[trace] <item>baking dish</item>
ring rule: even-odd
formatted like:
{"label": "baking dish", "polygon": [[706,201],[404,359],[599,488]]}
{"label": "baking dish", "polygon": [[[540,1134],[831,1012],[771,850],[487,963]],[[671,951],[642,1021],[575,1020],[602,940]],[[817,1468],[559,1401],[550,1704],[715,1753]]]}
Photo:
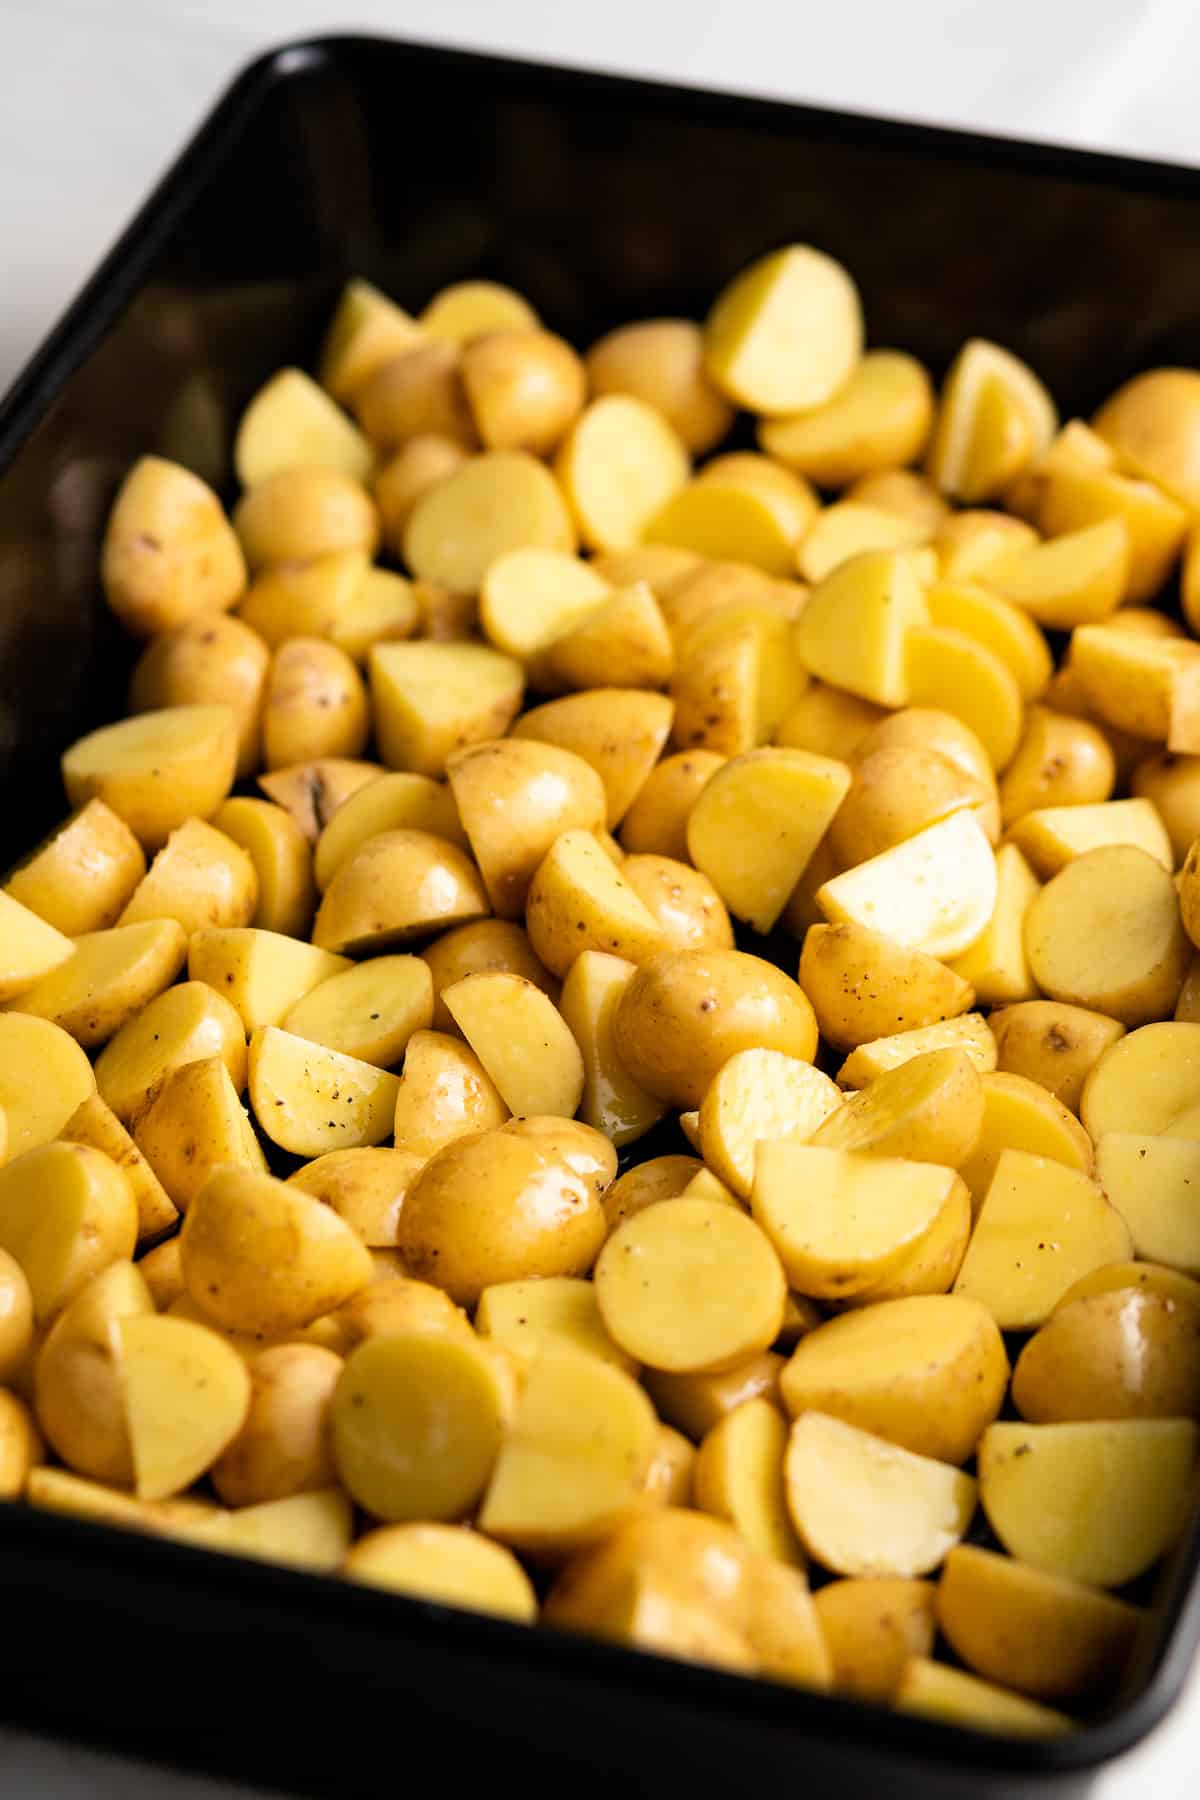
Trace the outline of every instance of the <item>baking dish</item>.
{"label": "baking dish", "polygon": [[[1181,170],[366,39],[344,38],[287,46],[259,60],[234,84],[0,407],[0,751],[11,861],[61,809],[56,757],[63,744],[119,708],[127,653],[98,596],[97,546],[112,493],[132,457],[149,449],[180,459],[228,492],[232,425],[255,386],[282,361],[309,363],[342,280],[356,272],[415,307],[444,282],[478,273],[514,283],[554,328],[578,343],[629,317],[697,312],[731,272],[787,239],[811,240],[846,262],[862,288],[872,342],[909,348],[939,373],[967,333],[992,336],[1031,360],[1068,413],[1086,410],[1128,374],[1155,363],[1200,363],[1200,176]],[[528,1792],[657,1791],[669,1780],[700,1794],[795,1779],[811,1794],[972,1795],[1081,1792],[1105,1761],[1144,1735],[1176,1697],[1200,1639],[1200,1522],[1159,1577],[1152,1622],[1118,1704],[1075,1737],[1042,1744],[988,1737],[515,1626],[0,1506],[0,1584],[7,1630],[0,1712],[9,1718],[313,1794],[369,1794],[435,1760],[454,1789],[504,1776]]]}

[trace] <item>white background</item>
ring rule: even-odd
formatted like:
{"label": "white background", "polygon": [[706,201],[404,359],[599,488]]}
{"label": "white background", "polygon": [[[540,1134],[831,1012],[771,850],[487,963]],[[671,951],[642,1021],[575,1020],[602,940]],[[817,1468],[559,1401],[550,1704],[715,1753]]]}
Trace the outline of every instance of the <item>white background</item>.
{"label": "white background", "polygon": [[[353,8],[293,0],[0,0],[0,391],[14,375],[235,69],[256,51],[288,38],[358,28],[942,123],[1200,164],[1200,5],[1194,0],[838,0],[738,0],[720,7],[696,0],[419,0]],[[112,1796],[112,1800],[231,1800],[233,1789],[162,1773],[0,1731],[0,1792],[9,1800]],[[1200,1672],[1174,1718],[1098,1786],[1095,1800],[1181,1800],[1200,1791]]]}

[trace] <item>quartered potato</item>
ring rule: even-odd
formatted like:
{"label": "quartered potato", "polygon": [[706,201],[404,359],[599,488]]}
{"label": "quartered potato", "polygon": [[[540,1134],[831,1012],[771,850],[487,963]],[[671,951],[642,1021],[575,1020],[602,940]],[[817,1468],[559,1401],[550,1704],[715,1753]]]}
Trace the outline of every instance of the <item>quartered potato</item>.
{"label": "quartered potato", "polygon": [[108,604],[127,629],[141,636],[173,628],[204,612],[225,612],[237,601],[246,584],[246,568],[241,549],[216,495],[202,480],[181,465],[148,455],[135,464],[122,485],[109,518],[101,556],[101,575]]}
{"label": "quartered potato", "polygon": [[823,1037],[837,1049],[849,1051],[890,1033],[921,1028],[966,1014],[976,998],[970,983],[931,954],[901,945],[883,933],[852,922],[837,925],[813,924],[806,933],[799,968],[799,983],[812,1006]]}
{"label": "quartered potato", "polygon": [[885,1702],[892,1700],[912,1659],[930,1657],[936,1630],[934,1585],[928,1581],[904,1577],[842,1578],[828,1583],[814,1595],[814,1606],[834,1665],[834,1689],[866,1701]]}
{"label": "quartered potato", "polygon": [[9,872],[3,891],[68,937],[113,926],[147,868],[142,847],[126,823],[100,799],[92,799],[60,825],[34,852]]}
{"label": "quartered potato", "polygon": [[420,1599],[528,1623],[537,1619],[537,1598],[528,1577],[513,1554],[478,1532],[456,1524],[417,1523],[378,1528],[359,1538],[343,1558],[342,1573],[353,1580]]}
{"label": "quartered potato", "polygon": [[705,1093],[699,1112],[700,1140],[707,1166],[739,1197],[748,1201],[753,1189],[757,1145],[764,1140],[805,1142],[843,1103],[836,1085],[810,1062],[773,1050],[756,1048],[735,1052],[721,1067]]}
{"label": "quartered potato", "polygon": [[295,1154],[312,1157],[336,1150],[379,1144],[392,1130],[399,1083],[396,1076],[365,1061],[275,1026],[264,1026],[252,1038],[248,1058],[249,1095],[257,1124],[273,1143]]}
{"label": "quartered potato", "polygon": [[232,788],[238,755],[238,730],[235,712],[226,705],[186,705],[140,714],[94,731],[71,746],[62,757],[63,782],[71,805],[81,807],[94,797],[102,801],[125,822],[146,851],[158,850],[175,830],[192,818],[205,819],[213,814]]}

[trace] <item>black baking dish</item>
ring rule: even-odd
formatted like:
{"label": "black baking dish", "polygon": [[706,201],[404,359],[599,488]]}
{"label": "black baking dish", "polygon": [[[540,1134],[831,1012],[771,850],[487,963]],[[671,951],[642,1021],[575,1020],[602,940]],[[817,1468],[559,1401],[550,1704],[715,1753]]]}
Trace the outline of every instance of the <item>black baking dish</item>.
{"label": "black baking dish", "polygon": [[[149,448],[181,459],[228,492],[232,424],[257,383],[285,360],[309,364],[342,280],[357,272],[414,307],[446,281],[480,272],[515,284],[554,327],[578,343],[629,317],[697,312],[748,259],[788,239],[813,241],[845,261],[862,287],[871,341],[909,348],[940,373],[965,335],[992,336],[1032,361],[1068,413],[1086,410],[1129,373],[1157,363],[1200,364],[1200,176],[1190,171],[350,37],[286,47],[253,64],[227,94],[0,407],[0,746],[8,863],[62,807],[55,759],[66,742],[119,707],[124,651],[98,597],[96,551],[108,503],[130,459]],[[370,1794],[438,1768],[453,1794],[486,1776],[511,1778],[521,1793],[687,1790],[698,1795],[793,1782],[809,1796],[1080,1793],[1103,1763],[1145,1735],[1177,1697],[1200,1638],[1200,1520],[1160,1577],[1152,1624],[1118,1706],[1074,1737],[1042,1744],[988,1737],[442,1609],[0,1505],[0,1611],[6,1624],[0,1717],[313,1794]]]}

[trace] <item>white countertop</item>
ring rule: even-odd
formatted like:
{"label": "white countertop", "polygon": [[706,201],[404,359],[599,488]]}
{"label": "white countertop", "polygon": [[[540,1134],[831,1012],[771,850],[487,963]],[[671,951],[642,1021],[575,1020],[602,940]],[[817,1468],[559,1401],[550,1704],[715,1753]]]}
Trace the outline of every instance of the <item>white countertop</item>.
{"label": "white countertop", "polygon": [[[1200,66],[1200,4],[1195,0],[1007,0],[1002,7],[971,0],[843,0],[818,6],[801,0],[743,0],[721,7],[698,0],[606,0],[599,6],[571,0],[364,0],[351,10],[300,0],[0,0],[0,219],[9,248],[0,293],[0,391],[19,369],[234,71],[263,47],[297,36],[364,29],[692,83],[1200,164],[1196,73]],[[0,1730],[0,1793],[8,1800],[80,1800],[84,1795],[138,1800],[232,1800],[240,1790]],[[1174,1717],[1097,1785],[1096,1800],[1192,1800],[1200,1788],[1200,1668]]]}

